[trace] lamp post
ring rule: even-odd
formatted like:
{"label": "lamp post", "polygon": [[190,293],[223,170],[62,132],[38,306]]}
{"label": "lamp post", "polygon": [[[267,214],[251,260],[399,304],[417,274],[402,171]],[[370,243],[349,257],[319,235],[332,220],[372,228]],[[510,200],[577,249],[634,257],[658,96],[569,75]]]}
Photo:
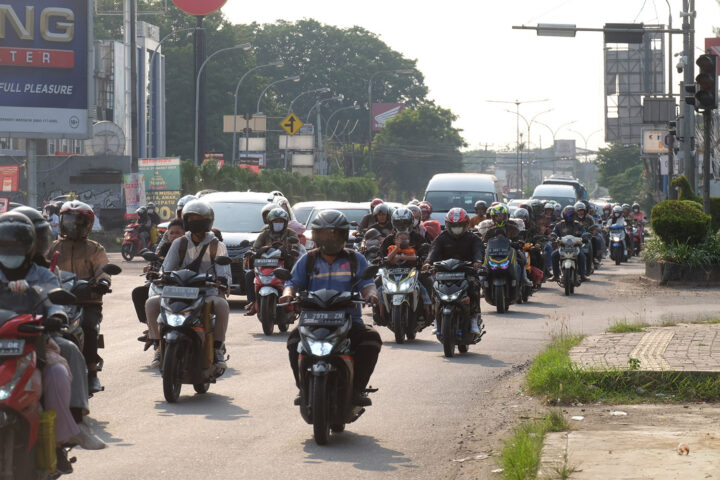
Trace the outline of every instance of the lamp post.
{"label": "lamp post", "polygon": [[345,98],[341,95],[318,100],[309,111],[306,118],[306,123],[310,121],[310,116],[313,110],[317,109],[317,134],[316,163],[318,166],[318,173],[324,174],[324,165],[321,164],[323,156],[322,147],[321,113],[321,104],[331,101],[341,101]]}
{"label": "lamp post", "polygon": [[585,156],[585,160],[587,163],[588,149],[588,142],[593,135],[595,134],[603,131],[603,129],[598,129],[592,132],[586,136],[577,130],[569,129],[572,132],[578,135],[583,139],[584,143]]}
{"label": "lamp post", "polygon": [[249,69],[246,73],[242,75],[237,84],[234,93],[234,105],[233,128],[233,139],[232,162],[236,162],[237,136],[237,107],[238,95],[239,89],[243,81],[247,76],[249,74],[256,70],[267,67],[274,66],[280,68],[285,65],[283,61],[278,61],[267,64],[253,67],[254,68]]}
{"label": "lamp post", "polygon": [[[576,120],[574,120],[560,125],[559,127],[554,130],[548,125],[544,123],[537,121],[536,124],[543,126],[549,130],[552,136],[553,142],[553,149],[554,147],[557,133],[565,127],[570,125],[576,123]],[[556,169],[556,164],[555,160],[556,160],[555,152],[553,152],[553,175]]]}
{"label": "lamp post", "polygon": [[246,43],[220,49],[212,53],[201,65],[196,76],[195,107],[195,134],[194,143],[195,165],[199,166],[198,137],[199,113],[199,101],[200,79],[204,68],[213,57],[225,51],[241,49],[240,50],[246,51],[252,48],[250,43]]}
{"label": "lamp post", "polygon": [[[531,141],[530,132],[532,124],[535,122],[537,117],[545,113],[553,111],[555,109],[551,108],[536,114],[529,122],[523,115],[518,112],[510,110],[505,110],[506,112],[511,113],[516,115],[524,121],[526,125],[527,130],[526,151],[527,149],[528,163],[530,156],[530,143]],[[523,183],[523,169],[522,162],[520,162],[520,188],[522,191]]]}
{"label": "lamp post", "polygon": [[371,173],[372,169],[372,165],[373,161],[372,150],[373,121],[372,116],[372,91],[373,79],[378,75],[385,73],[389,73],[409,75],[413,74],[416,71],[412,69],[393,69],[389,70],[383,70],[373,73],[368,80],[368,113],[369,119],[368,142],[368,151],[369,159],[368,168]]}
{"label": "lamp post", "polygon": [[256,109],[256,114],[262,113],[260,110],[260,106],[262,99],[268,90],[273,86],[280,83],[288,81],[299,82],[301,76],[295,75],[296,76],[287,77],[274,81],[267,85],[258,98]]}
{"label": "lamp post", "polygon": [[[289,116],[292,111],[294,103],[302,96],[306,94],[315,93],[327,93],[331,91],[331,89],[327,87],[319,88],[302,92],[295,97],[290,103],[288,109],[287,115]],[[286,171],[288,168],[288,152],[289,134],[286,138],[286,143],[284,151],[284,167]]]}

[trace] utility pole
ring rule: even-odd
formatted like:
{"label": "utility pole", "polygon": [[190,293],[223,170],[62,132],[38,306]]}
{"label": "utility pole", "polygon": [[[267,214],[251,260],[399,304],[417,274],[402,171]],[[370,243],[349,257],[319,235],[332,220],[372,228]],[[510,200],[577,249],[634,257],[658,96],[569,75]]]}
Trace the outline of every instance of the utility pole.
{"label": "utility pole", "polygon": [[196,27],[194,33],[194,86],[197,93],[197,99],[195,99],[195,118],[199,118],[202,120],[196,123],[196,130],[197,145],[195,154],[196,156],[195,161],[197,167],[203,164],[206,149],[205,128],[206,115],[205,114],[205,74],[200,72],[203,65],[206,59],[205,32],[203,25],[204,16],[200,15],[196,15]]}
{"label": "utility pole", "polygon": [[[683,83],[685,87],[694,85],[694,36],[695,0],[683,0],[683,24],[682,28],[683,32],[684,52],[685,62]],[[691,187],[695,190],[697,186],[696,179],[697,166],[695,157],[693,156],[695,139],[694,135],[695,129],[695,117],[694,106],[686,103],[684,106],[684,129],[683,127],[684,136],[682,145],[685,169],[685,175],[689,182]]]}
{"label": "utility pole", "polygon": [[137,74],[137,34],[136,30],[137,24],[137,7],[136,0],[130,0],[130,30],[130,52],[131,80],[130,90],[131,102],[131,172],[136,173],[139,171],[138,166],[138,158],[139,154],[138,141],[139,132],[138,117],[138,106],[137,85],[138,81]]}

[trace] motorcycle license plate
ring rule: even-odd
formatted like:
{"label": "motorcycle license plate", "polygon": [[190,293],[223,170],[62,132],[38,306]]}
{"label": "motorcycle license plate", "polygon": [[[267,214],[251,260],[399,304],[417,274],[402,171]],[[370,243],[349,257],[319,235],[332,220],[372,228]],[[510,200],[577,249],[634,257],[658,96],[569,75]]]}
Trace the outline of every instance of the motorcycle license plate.
{"label": "motorcycle license plate", "polygon": [[191,300],[196,299],[199,295],[199,288],[193,287],[167,286],[163,287],[162,296],[164,298],[184,299]]}
{"label": "motorcycle license plate", "polygon": [[575,248],[573,247],[567,248],[569,247],[563,247],[561,251],[564,253],[572,254],[575,253]]}
{"label": "motorcycle license plate", "polygon": [[508,252],[507,250],[503,249],[491,249],[489,250],[488,251],[488,256],[495,257],[502,257],[507,256]]}
{"label": "motorcycle license plate", "polygon": [[465,278],[465,274],[462,272],[441,272],[436,274],[436,280],[443,281],[448,281],[461,280]]}
{"label": "motorcycle license plate", "polygon": [[344,324],[346,312],[344,311],[332,311],[328,312],[324,311],[304,311],[301,313],[299,325],[302,326],[340,326]]}
{"label": "motorcycle license plate", "polygon": [[410,273],[410,269],[404,268],[395,268],[397,269],[392,269],[388,270],[388,274],[393,275],[407,275]]}
{"label": "motorcycle license plate", "polygon": [[17,356],[22,354],[24,349],[25,343],[25,339],[0,339],[0,356]]}
{"label": "motorcycle license plate", "polygon": [[254,262],[255,266],[265,267],[278,266],[280,260],[271,258],[268,259],[262,258],[258,259],[254,259],[256,260]]}

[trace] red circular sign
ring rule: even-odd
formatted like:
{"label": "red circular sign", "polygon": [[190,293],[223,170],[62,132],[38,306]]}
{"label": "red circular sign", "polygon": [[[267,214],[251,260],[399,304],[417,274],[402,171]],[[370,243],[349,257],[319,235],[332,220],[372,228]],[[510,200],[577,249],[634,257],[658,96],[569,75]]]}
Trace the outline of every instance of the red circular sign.
{"label": "red circular sign", "polygon": [[225,4],[227,0],[172,0],[177,7],[183,11],[191,15],[202,16],[210,14],[220,9]]}

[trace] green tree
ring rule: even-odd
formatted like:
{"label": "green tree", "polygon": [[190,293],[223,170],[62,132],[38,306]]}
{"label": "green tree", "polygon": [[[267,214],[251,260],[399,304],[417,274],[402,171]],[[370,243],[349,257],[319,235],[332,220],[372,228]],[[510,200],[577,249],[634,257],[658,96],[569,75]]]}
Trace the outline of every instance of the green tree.
{"label": "green tree", "polygon": [[385,126],[375,137],[373,143],[374,162],[373,170],[380,182],[381,191],[391,194],[421,195],[428,181],[434,174],[444,172],[462,172],[462,155],[459,149],[466,145],[460,130],[452,126],[457,117],[449,110],[431,105],[422,105],[415,109],[407,109],[388,121]]}
{"label": "green tree", "polygon": [[642,165],[642,161],[640,149],[638,145],[629,145],[611,144],[606,148],[600,148],[595,161],[600,174],[600,184],[609,188],[608,182],[610,178],[638,165]]}

